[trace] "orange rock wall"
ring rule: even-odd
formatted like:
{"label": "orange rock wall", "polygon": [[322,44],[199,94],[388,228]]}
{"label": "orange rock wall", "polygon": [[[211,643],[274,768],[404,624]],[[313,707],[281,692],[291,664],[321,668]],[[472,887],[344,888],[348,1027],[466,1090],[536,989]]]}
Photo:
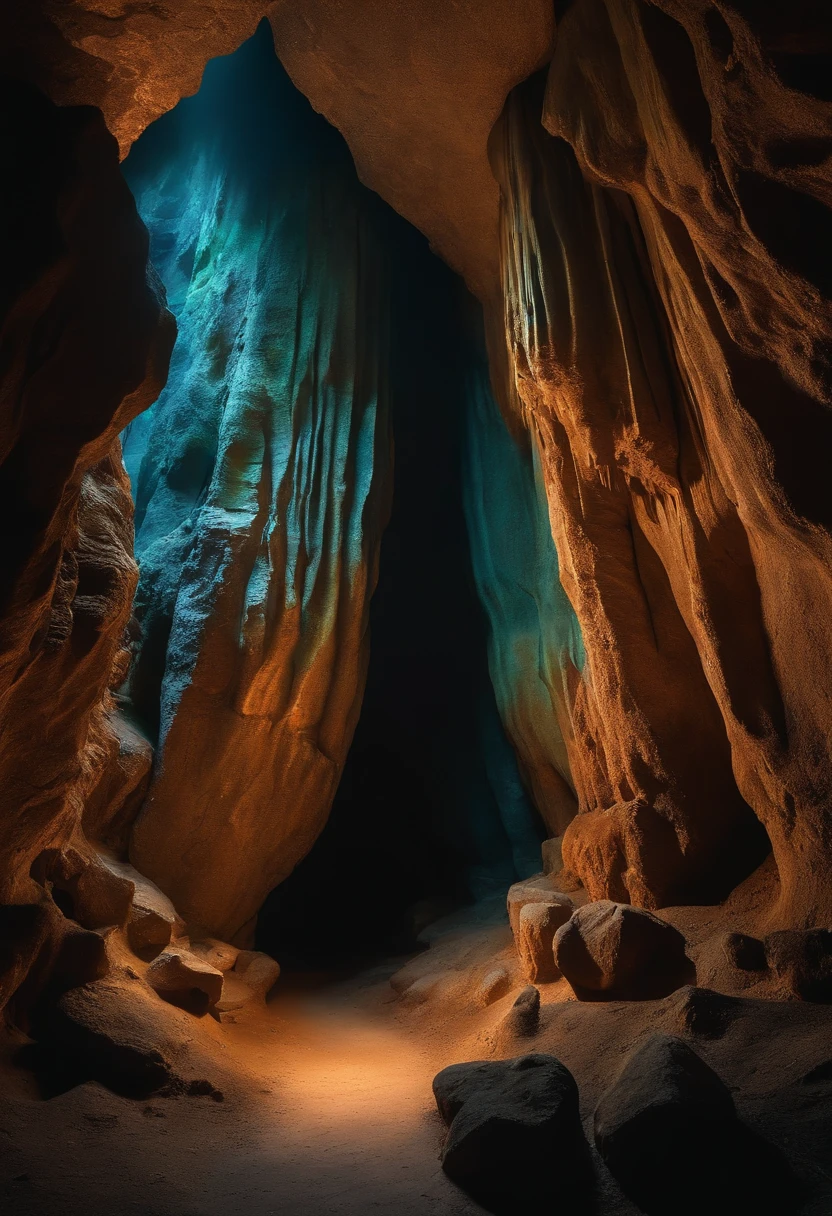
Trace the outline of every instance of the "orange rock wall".
{"label": "orange rock wall", "polygon": [[652,906],[713,895],[712,883],[736,878],[724,861],[751,867],[759,854],[744,805],[752,807],[771,839],[783,887],[774,921],[824,924],[832,913],[828,868],[832,835],[827,807],[830,775],[830,507],[820,453],[829,450],[830,357],[828,132],[832,105],[794,90],[778,74],[778,47],[787,46],[791,85],[800,82],[799,55],[819,45],[809,10],[779,17],[744,18],[737,5],[646,3],[641,0],[575,0],[560,23],[543,105],[528,87],[511,99],[493,142],[494,162],[503,186],[503,266],[508,332],[519,395],[540,447],[564,582],[578,614],[588,654],[586,678],[575,691],[576,755],[582,807],[564,842],[564,856],[596,898],[608,895]]}
{"label": "orange rock wall", "polygon": [[18,902],[30,896],[29,865],[42,848],[63,843],[78,829],[84,798],[96,782],[111,735],[105,719],[109,686],[124,677],[123,630],[128,621],[137,574],[132,555],[132,505],[117,436],[124,424],[153,400],[163,382],[174,326],[147,274],[147,236],[119,170],[116,144],[93,109],[59,109],[31,87],[7,82],[0,97],[7,178],[2,229],[4,275],[0,311],[0,498],[4,514],[3,600],[0,615],[0,777],[3,811],[0,821],[0,902]]}

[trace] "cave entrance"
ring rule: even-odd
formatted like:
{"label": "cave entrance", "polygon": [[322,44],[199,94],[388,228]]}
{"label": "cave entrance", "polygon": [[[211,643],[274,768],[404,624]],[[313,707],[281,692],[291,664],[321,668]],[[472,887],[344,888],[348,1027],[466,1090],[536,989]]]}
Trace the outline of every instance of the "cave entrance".
{"label": "cave entrance", "polygon": [[[316,965],[411,948],[422,925],[461,901],[502,900],[509,884],[539,870],[543,831],[502,725],[488,666],[488,626],[474,575],[471,547],[483,544],[476,487],[499,476],[509,437],[489,389],[479,307],[416,231],[358,182],[346,144],[296,91],[277,60],[266,22],[234,55],[209,63],[200,92],[147,129],[124,164],[180,331],[167,386],[157,404],[124,433],[124,452],[136,503],[136,550],[140,565],[136,644],[126,706],[157,746],[156,777],[133,844],[136,863],[216,935],[250,941],[258,910],[257,945],[286,963]],[[497,446],[467,442],[486,409]]]}

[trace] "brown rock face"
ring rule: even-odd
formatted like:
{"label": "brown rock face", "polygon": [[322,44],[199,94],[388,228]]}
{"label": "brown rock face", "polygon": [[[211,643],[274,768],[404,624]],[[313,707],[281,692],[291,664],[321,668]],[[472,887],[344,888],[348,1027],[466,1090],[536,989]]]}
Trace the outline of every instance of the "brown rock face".
{"label": "brown rock face", "polygon": [[250,35],[272,6],[268,0],[225,0],[219,4],[199,0],[178,0],[174,6],[149,5],[139,0],[80,0],[69,5],[34,0],[30,3],[10,5],[3,17],[3,37],[0,64],[1,71],[36,83],[59,105],[94,105],[101,109],[125,156],[132,143],[151,122],[198,89],[205,63],[212,57],[229,53]]}
{"label": "brown rock face", "polygon": [[0,629],[0,778],[4,807],[0,828],[0,900],[10,903],[39,898],[28,869],[42,849],[62,845],[77,827],[85,793],[97,781],[101,724],[111,680],[119,677],[121,640],[137,578],[132,553],[132,506],[116,438],[123,425],[158,393],[173,336],[172,324],[147,273],[147,237],[119,171],[115,142],[94,110],[58,109],[29,86],[5,83],[0,100],[8,189],[4,192],[2,232],[4,269],[0,313],[0,498],[5,519],[14,523],[6,535]]}
{"label": "brown rock face", "polygon": [[828,497],[817,454],[828,450],[832,321],[829,297],[829,99],[802,60],[829,24],[805,11],[751,13],[751,6],[576,0],[562,17],[544,99],[529,85],[512,96],[493,140],[493,160],[503,188],[503,267],[509,340],[519,393],[541,451],[563,579],[582,626],[588,666],[574,690],[575,741],[570,759],[583,811],[565,833],[563,857],[596,899],[609,896],[650,906],[714,897],[760,857],[749,805],[768,831],[780,872],[782,900],[773,917],[785,924],[830,920],[829,817],[830,550]]}
{"label": "brown rock face", "polygon": [[499,283],[497,230],[498,192],[488,165],[486,145],[508,90],[542,64],[550,50],[553,27],[552,5],[544,0],[528,0],[520,6],[501,0],[467,0],[451,5],[438,0],[413,5],[400,0],[379,0],[347,5],[329,0],[308,0],[301,4],[276,4],[270,14],[278,55],[297,86],[347,139],[361,179],[429,237],[434,248],[483,299],[496,293]]}

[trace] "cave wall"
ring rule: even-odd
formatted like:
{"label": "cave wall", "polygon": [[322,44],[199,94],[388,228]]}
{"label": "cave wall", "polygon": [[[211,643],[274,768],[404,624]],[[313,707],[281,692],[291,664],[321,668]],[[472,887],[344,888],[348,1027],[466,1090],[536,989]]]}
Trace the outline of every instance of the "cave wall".
{"label": "cave wall", "polygon": [[[774,848],[783,889],[774,922],[829,922],[829,506],[825,466],[829,420],[830,20],[817,0],[783,6],[748,0],[579,0],[557,5],[557,34],[544,97],[531,85],[511,98],[491,145],[502,201],[484,172],[484,138],[508,88],[551,55],[552,10],[541,4],[509,42],[506,12],[487,5],[475,38],[464,35],[479,16],[467,6],[438,6],[424,40],[398,5],[361,12],[369,31],[343,7],[189,4],[170,11],[140,4],[60,6],[38,0],[3,13],[0,66],[12,78],[38,82],[54,102],[99,104],[125,150],[147,122],[197,86],[206,58],[241,43],[267,10],[292,77],[347,134],[365,178],[414,219],[487,303],[494,383],[511,373],[500,405],[532,435],[549,505],[561,579],[580,626],[587,659],[572,677],[568,723],[553,711],[551,740],[563,737],[581,813],[567,833],[566,858],[591,891],[649,903],[713,896],[752,864],[765,844],[753,824],[762,821]],[[115,172],[115,151],[96,115],[66,109],[15,145],[18,210],[4,227],[13,268],[3,330],[11,353],[3,364],[6,492],[11,517],[24,519],[11,553],[3,614],[8,812],[4,819],[5,897],[22,897],[31,856],[47,838],[68,836],[105,755],[120,745],[107,723],[108,689],[123,671],[121,632],[134,576],[124,522],[130,511],[110,441],[159,388],[171,330],[144,268],[144,238]],[[6,101],[12,132],[39,101],[24,92]],[[49,180],[31,167],[38,158],[61,169]],[[47,393],[38,365],[59,367]],[[508,358],[492,339],[506,329]],[[407,210],[433,191],[429,207]]]}
{"label": "cave wall", "polygon": [[[317,968],[414,950],[417,933],[431,920],[464,901],[504,899],[509,885],[540,870],[544,829],[500,718],[488,667],[488,627],[472,568],[472,543],[465,506],[471,383],[488,379],[481,338],[482,310],[411,225],[390,211],[388,254],[392,266],[390,402],[395,450],[392,513],[382,539],[378,583],[371,604],[368,676],[356,731],[327,823],[309,854],[271,895],[258,916],[257,944],[288,965]],[[503,439],[511,452],[515,449],[492,396],[487,406],[494,437],[479,475],[503,481]],[[341,934],[330,931],[346,906],[350,908],[349,930]]]}
{"label": "cave wall", "polygon": [[493,395],[486,360],[471,359],[465,386],[465,424],[461,475],[474,581],[488,622],[488,654],[490,674],[502,722],[516,752],[526,784],[551,836],[561,836],[577,810],[565,738],[572,738],[572,693],[584,666],[584,651],[580,628],[561,581],[538,454],[524,432],[510,431]]}
{"label": "cave wall", "polygon": [[[782,923],[826,923],[829,909],[829,497],[816,454],[827,449],[829,425],[828,171],[830,106],[816,87],[817,54],[828,50],[829,22],[810,4],[779,18],[765,6],[647,3],[638,0],[575,0],[561,21],[544,97],[530,85],[510,98],[492,148],[503,191],[503,262],[507,329],[518,393],[538,443],[564,582],[583,629],[588,665],[572,710],[578,746],[571,755],[582,811],[567,833],[563,855],[593,894],[655,905],[703,897],[719,873],[720,858],[751,867],[759,854],[745,806],[751,806],[771,839],[781,881],[780,903],[771,916]],[[810,56],[805,88],[799,71],[802,54]],[[781,49],[790,67],[787,80],[778,66]]]}
{"label": "cave wall", "polygon": [[308,851],[326,819],[360,709],[368,652],[368,614],[388,507],[391,452],[389,417],[389,274],[385,265],[382,204],[359,184],[343,141],[297,93],[276,59],[266,23],[236,54],[208,65],[201,90],[146,133],[124,166],[151,234],[151,254],[168,288],[180,330],[167,385],[151,413],[125,439],[126,459],[136,481],[136,552],[142,569],[135,610],[143,638],[129,679],[132,707],[158,736],[154,778],[129,844],[132,862],[167,892],[185,917],[227,940],[252,920],[266,895]]}
{"label": "cave wall", "polygon": [[132,554],[132,503],[120,456],[119,431],[156,396],[163,382],[175,328],[147,264],[147,235],[119,170],[117,147],[97,111],[90,108],[58,108],[29,84],[3,81],[0,110],[8,187],[2,198],[3,281],[0,298],[0,355],[2,431],[0,493],[6,524],[0,643],[0,779],[4,796],[0,826],[0,903],[36,902],[44,892],[28,875],[33,859],[41,850],[81,838],[80,821],[83,807],[117,741],[108,721],[109,689],[122,679],[126,668],[124,639],[137,573]]}

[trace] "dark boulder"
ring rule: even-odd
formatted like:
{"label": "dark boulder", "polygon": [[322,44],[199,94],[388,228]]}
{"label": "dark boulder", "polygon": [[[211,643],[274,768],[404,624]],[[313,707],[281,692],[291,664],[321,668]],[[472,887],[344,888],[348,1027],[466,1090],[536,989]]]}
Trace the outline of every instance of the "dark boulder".
{"label": "dark boulder", "polygon": [[771,933],[764,939],[765,954],[769,969],[789,996],[808,1001],[827,1002],[832,1001],[832,931],[820,928],[805,930],[789,930]]}
{"label": "dark boulder", "polygon": [[569,921],[560,928],[554,938],[554,962],[568,980],[579,999],[645,999],[662,997],[695,978],[695,971],[685,952],[685,939],[677,929],[645,910],[610,901],[597,901],[577,909]]}
{"label": "dark boulder", "polygon": [[442,1156],[442,1166],[449,1177],[490,1210],[516,1214],[527,1203],[558,1200],[571,1202],[570,1211],[578,1211],[592,1186],[587,1174],[587,1153],[580,1120],[577,1086],[570,1072],[552,1055],[528,1054],[512,1060],[463,1063],[444,1068],[434,1079],[433,1090],[438,1109],[449,1130]]}
{"label": "dark boulder", "polygon": [[653,1034],[632,1053],[615,1083],[604,1093],[594,1113],[594,1135],[600,1154],[626,1194],[649,1216],[700,1216],[705,1212],[731,1216],[748,1211],[771,1213],[786,1210],[782,1206],[786,1195],[796,1196],[794,1184],[776,1149],[759,1139],[738,1120],[731,1094],[717,1074],[681,1039],[665,1034]]}
{"label": "dark boulder", "polygon": [[723,952],[726,959],[732,966],[739,970],[753,972],[765,970],[767,966],[764,943],[748,934],[733,932],[727,934],[723,941]]}
{"label": "dark boulder", "polygon": [[38,1028],[37,1066],[45,1089],[56,1092],[93,1079],[125,1097],[144,1098],[154,1093],[218,1093],[211,1084],[184,1077],[188,1015],[158,1001],[154,994],[139,980],[128,981],[112,978],[65,992]]}

